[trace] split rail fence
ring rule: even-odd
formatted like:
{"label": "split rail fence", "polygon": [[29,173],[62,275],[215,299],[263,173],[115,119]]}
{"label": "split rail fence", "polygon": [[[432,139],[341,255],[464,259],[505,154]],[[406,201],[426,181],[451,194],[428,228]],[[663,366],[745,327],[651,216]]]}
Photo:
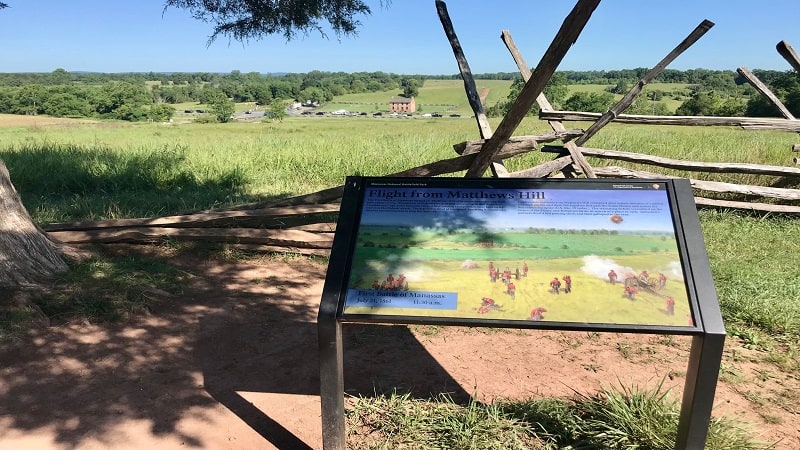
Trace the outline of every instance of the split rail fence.
{"label": "split rail fence", "polygon": [[[739,73],[780,110],[785,118],[703,117],[627,115],[623,113],[650,82],[678,56],[703,36],[714,24],[707,20],[703,21],[604,114],[554,110],[542,91],[570,47],[575,42],[600,0],[580,0],[565,19],[558,32],[533,71],[529,69],[508,31],[503,30],[501,37],[525,81],[523,89],[495,130],[491,129],[472,74],[443,0],[436,0],[436,9],[459,68],[468,100],[477,122],[480,139],[453,145],[457,156],[386,175],[390,176],[431,177],[464,172],[466,177],[482,177],[488,169],[496,177],[540,178],[545,177],[602,177],[659,179],[675,177],[667,171],[657,172],[614,166],[591,166],[587,158],[621,161],[658,168],[692,172],[763,175],[780,179],[765,186],[690,179],[698,206],[747,210],[762,213],[800,214],[800,189],[773,187],[777,184],[793,186],[800,182],[800,168],[739,163],[685,161],[627,151],[598,149],[583,145],[609,122],[693,126],[736,126],[746,129],[770,129],[800,132],[800,120],[795,119],[777,97],[746,68],[740,68]],[[343,186],[278,201],[240,205],[234,207],[166,217],[55,224],[45,227],[50,237],[65,243],[148,243],[166,240],[223,242],[245,250],[287,252],[308,255],[328,255],[332,243]],[[540,108],[539,118],[548,122],[553,132],[527,136],[512,136],[535,102]],[[502,161],[533,151],[554,152],[554,159],[527,169],[509,172]],[[778,51],[799,74],[800,58],[787,42],[777,44]],[[592,121],[587,129],[566,129],[566,121]],[[800,144],[794,144],[792,151],[800,151]]]}

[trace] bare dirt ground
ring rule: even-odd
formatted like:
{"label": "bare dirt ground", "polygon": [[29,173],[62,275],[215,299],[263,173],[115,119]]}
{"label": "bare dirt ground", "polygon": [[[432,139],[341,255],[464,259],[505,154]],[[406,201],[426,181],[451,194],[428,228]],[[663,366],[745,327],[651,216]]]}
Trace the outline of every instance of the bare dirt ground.
{"label": "bare dirt ground", "polygon": [[[213,261],[181,256],[161,255],[192,276],[184,292],[158,304],[150,315],[115,325],[76,323],[37,330],[25,343],[0,348],[0,449],[186,449],[321,449],[321,432],[316,317],[326,266],[306,260]],[[368,396],[396,389],[424,397],[448,391],[456,400],[558,396],[595,393],[602,387],[625,386],[654,387],[662,380],[679,402],[688,360],[688,338],[629,334],[360,325],[345,325],[345,389],[348,394]],[[744,420],[758,437],[783,449],[800,449],[800,382],[797,375],[787,375],[761,360],[765,357],[729,338],[714,413]],[[125,247],[119,251],[154,251]]]}

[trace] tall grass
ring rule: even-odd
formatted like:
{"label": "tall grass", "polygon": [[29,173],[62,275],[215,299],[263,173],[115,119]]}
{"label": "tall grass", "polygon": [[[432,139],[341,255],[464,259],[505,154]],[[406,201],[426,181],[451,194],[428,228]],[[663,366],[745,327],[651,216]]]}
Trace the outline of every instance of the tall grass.
{"label": "tall grass", "polygon": [[[592,396],[579,396],[573,399],[534,398],[525,400],[501,400],[491,403],[471,401],[464,405],[455,404],[448,396],[430,399],[413,398],[409,395],[396,393],[356,399],[346,412],[348,448],[483,449],[565,449],[588,450],[633,449],[672,450],[677,438],[679,410],[670,393],[659,385],[652,389],[633,387],[607,388]],[[710,450],[745,450],[770,449],[772,445],[753,440],[744,425],[731,419],[713,418],[710,424],[706,447]]]}
{"label": "tall grass", "polygon": [[[184,124],[173,126],[149,124],[88,124],[77,127],[0,128],[0,156],[6,163],[27,204],[40,221],[103,217],[111,213],[116,217],[163,214],[251,200],[301,194],[339,184],[347,174],[384,175],[455,155],[452,144],[477,138],[475,120],[340,118],[301,117],[288,119],[280,123]],[[788,164],[795,134],[786,132],[746,131],[731,128],[644,126],[610,124],[588,144],[595,147],[642,152],[683,159],[744,162],[781,165]],[[143,180],[161,199],[182,198],[153,211],[138,207],[125,211],[126,202],[119,199],[121,191],[136,192],[136,198],[148,197],[139,185],[124,185],[137,179],[138,174],[151,178]],[[671,171],[673,175],[750,184],[764,184],[776,181],[762,176],[709,174]],[[552,155],[534,152],[505,162],[510,170],[520,170],[550,159]],[[64,195],[78,195],[73,200],[61,198],[60,214],[49,214],[30,207],[46,198],[50,201]],[[527,118],[516,132],[520,135],[547,132],[547,124]],[[71,207],[69,203],[85,201],[93,196],[117,205],[113,208],[87,205]],[[604,160],[591,160],[594,165],[618,165],[651,171],[647,166]],[[789,186],[798,186],[797,179],[780,181]],[[585,123],[573,123],[572,127],[586,127]],[[142,203],[159,204],[162,200],[148,201]]]}
{"label": "tall grass", "polygon": [[800,274],[796,255],[800,254],[800,245],[796,238],[800,229],[800,225],[796,219],[776,217],[756,218],[734,213],[705,211],[701,217],[712,269],[723,315],[728,322],[755,327],[773,335],[783,335],[796,341],[800,334],[800,302]]}
{"label": "tall grass", "polygon": [[248,181],[244,172],[236,166],[223,169],[199,168],[194,166],[185,147],[179,146],[123,151],[103,146],[67,144],[43,142],[35,144],[24,144],[0,156],[9,167],[12,179],[35,220],[41,223],[55,221],[161,215],[165,213],[196,210],[207,206],[248,200],[245,189]]}
{"label": "tall grass", "polygon": [[4,160],[18,189],[35,220],[41,223],[71,220],[154,216],[302,194],[341,184],[347,175],[383,175],[454,155],[451,144],[469,138],[470,121],[450,121],[451,127],[444,127],[434,121],[357,118],[303,118],[274,123],[211,125],[188,124],[177,126],[143,125],[111,126],[103,124],[72,128],[41,128],[22,135],[14,129],[0,128],[0,159]]}
{"label": "tall grass", "polygon": [[359,399],[346,411],[351,444],[347,448],[393,448],[438,449],[521,449],[537,448],[537,440],[529,431],[528,425],[506,413],[497,405],[490,405],[471,402],[465,406],[455,404],[447,395],[430,402],[413,398],[406,394],[399,395],[395,393],[370,399]]}

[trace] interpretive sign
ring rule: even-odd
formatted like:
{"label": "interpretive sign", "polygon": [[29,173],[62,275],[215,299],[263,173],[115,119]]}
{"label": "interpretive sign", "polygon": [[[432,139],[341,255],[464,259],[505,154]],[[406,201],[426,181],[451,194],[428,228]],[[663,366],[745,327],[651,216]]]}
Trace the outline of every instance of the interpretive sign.
{"label": "interpretive sign", "polygon": [[670,181],[510,180],[484,179],[363,179],[355,191],[361,207],[353,227],[352,254],[342,315],[349,316],[396,316],[424,321],[428,318],[440,318],[521,322],[547,322],[565,327],[592,326],[678,328],[689,333],[696,329],[695,304],[687,288],[687,276],[682,254],[683,243],[673,211],[674,195]]}
{"label": "interpretive sign", "polygon": [[704,449],[724,343],[725,332],[689,180],[661,180],[593,179],[424,178],[347,177],[318,317],[323,445],[326,450],[345,449],[342,324],[357,322],[396,323],[629,332],[661,334],[693,335],[675,449]]}

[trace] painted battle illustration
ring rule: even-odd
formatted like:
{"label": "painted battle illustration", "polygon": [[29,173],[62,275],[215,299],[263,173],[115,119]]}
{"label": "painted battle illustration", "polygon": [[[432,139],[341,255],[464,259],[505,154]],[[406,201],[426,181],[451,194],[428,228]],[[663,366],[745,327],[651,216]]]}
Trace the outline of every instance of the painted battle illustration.
{"label": "painted battle illustration", "polygon": [[663,183],[634,183],[589,189],[493,189],[371,186],[366,189],[355,245],[344,310],[348,314],[364,314],[448,317],[556,322],[565,323],[694,327],[694,322],[666,189]]}

